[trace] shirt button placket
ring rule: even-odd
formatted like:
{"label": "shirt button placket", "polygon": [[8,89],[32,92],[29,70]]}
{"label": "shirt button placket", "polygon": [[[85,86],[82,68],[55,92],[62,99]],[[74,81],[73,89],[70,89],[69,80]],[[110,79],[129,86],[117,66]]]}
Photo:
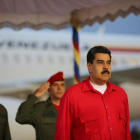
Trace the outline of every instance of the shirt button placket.
{"label": "shirt button placket", "polygon": [[[108,109],[108,107],[109,106],[105,105],[105,108]],[[109,119],[107,120],[110,120],[110,116],[106,117]],[[112,130],[111,126],[110,128],[109,128],[111,132]],[[104,100],[104,95],[103,97],[103,102]],[[111,140],[113,140],[112,138]],[[107,112],[108,112],[108,111],[107,110]]]}

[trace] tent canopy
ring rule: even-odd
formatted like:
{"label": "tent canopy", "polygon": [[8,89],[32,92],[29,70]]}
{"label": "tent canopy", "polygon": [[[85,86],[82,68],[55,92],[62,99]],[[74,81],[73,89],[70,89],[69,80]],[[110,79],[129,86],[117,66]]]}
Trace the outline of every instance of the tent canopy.
{"label": "tent canopy", "polygon": [[113,21],[119,16],[126,17],[129,13],[133,13],[136,15],[140,14],[140,0],[79,0],[26,0],[0,0],[0,28],[6,27],[10,27],[17,30],[21,29],[25,27],[29,27],[37,30],[43,28],[61,29],[64,28],[71,26],[75,21],[78,23],[79,27],[83,27],[86,25],[91,25],[95,23],[96,22],[102,23],[106,20],[110,20]]}

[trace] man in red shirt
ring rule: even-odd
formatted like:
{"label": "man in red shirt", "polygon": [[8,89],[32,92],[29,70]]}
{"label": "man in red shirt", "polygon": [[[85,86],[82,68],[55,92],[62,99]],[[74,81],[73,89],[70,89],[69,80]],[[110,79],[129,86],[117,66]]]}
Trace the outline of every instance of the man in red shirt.
{"label": "man in red shirt", "polygon": [[123,89],[109,82],[108,82],[111,76],[111,52],[106,48],[102,46],[95,46],[88,51],[87,58],[87,66],[90,76],[85,80],[76,85],[73,86],[66,90],[66,91],[60,102],[59,110],[58,112],[56,125],[55,140],[131,140],[129,126],[129,112],[127,95]]}

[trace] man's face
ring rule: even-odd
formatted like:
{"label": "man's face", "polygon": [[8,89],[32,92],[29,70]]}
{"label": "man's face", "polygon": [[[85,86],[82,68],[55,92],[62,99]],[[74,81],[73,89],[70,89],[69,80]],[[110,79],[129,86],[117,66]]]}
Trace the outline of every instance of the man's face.
{"label": "man's face", "polygon": [[97,85],[103,85],[110,79],[111,75],[111,60],[109,54],[103,53],[96,53],[95,55],[95,59],[93,60],[93,64],[87,63],[87,66],[90,73],[90,78],[91,82]]}
{"label": "man's face", "polygon": [[51,100],[60,100],[62,97],[65,91],[65,81],[55,81],[50,87],[50,89],[48,91],[51,98]]}

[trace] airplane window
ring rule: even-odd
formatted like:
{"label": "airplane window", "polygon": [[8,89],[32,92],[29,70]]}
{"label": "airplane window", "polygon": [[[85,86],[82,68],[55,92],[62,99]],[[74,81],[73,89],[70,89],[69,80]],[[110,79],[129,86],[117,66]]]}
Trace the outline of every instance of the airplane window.
{"label": "airplane window", "polygon": [[0,56],[1,56],[0,59],[3,63],[7,63],[9,60],[8,55],[4,54],[3,54],[1,55]]}
{"label": "airplane window", "polygon": [[65,59],[63,57],[59,57],[59,60],[62,64],[65,63]]}
{"label": "airplane window", "polygon": [[37,48],[37,43],[35,42],[34,41],[31,45],[33,49]]}
{"label": "airplane window", "polygon": [[47,50],[49,46],[48,43],[49,42],[45,42],[43,45],[43,49],[45,50],[46,49]]}
{"label": "airplane window", "polygon": [[27,63],[30,63],[31,62],[31,58],[30,55],[26,55],[26,57],[25,58]]}
{"label": "airplane window", "polygon": [[44,62],[43,61],[43,60],[42,56],[38,55],[37,57],[37,61],[40,63]]}
{"label": "airplane window", "polygon": [[90,49],[90,46],[88,44],[84,44],[86,45],[82,46],[82,50],[86,51]]}
{"label": "airplane window", "polygon": [[50,63],[49,60],[48,55],[46,58],[46,63],[49,64]]}
{"label": "airplane window", "polygon": [[80,62],[81,60],[81,64],[85,64],[86,60],[87,59],[81,58]]}
{"label": "airplane window", "polygon": [[122,64],[127,64],[127,61],[126,60],[122,58],[122,62],[121,60]]}
{"label": "airplane window", "polygon": [[73,64],[73,58],[71,57],[69,57],[69,63]]}
{"label": "airplane window", "polygon": [[136,65],[136,60],[135,59],[131,59],[130,61],[130,65],[132,65],[132,66]]}
{"label": "airplane window", "polygon": [[4,41],[0,41],[0,47],[1,49],[4,45]]}
{"label": "airplane window", "polygon": [[66,43],[62,44],[61,44],[60,48],[64,50],[70,50],[71,48],[69,44],[64,44]]}
{"label": "airplane window", "polygon": [[49,62],[49,64],[53,64],[54,62],[54,60],[52,56],[48,56],[47,58],[47,62]]}
{"label": "airplane window", "polygon": [[20,40],[17,44],[17,47],[22,47],[23,44]]}
{"label": "airplane window", "polygon": [[140,60],[139,58],[138,64],[140,65]]}
{"label": "airplane window", "polygon": [[9,49],[10,48],[14,48],[14,42],[12,41],[8,41],[7,45]]}
{"label": "airplane window", "polygon": [[17,54],[15,54],[14,57],[14,61],[18,63],[19,63],[20,59],[19,55]]}

